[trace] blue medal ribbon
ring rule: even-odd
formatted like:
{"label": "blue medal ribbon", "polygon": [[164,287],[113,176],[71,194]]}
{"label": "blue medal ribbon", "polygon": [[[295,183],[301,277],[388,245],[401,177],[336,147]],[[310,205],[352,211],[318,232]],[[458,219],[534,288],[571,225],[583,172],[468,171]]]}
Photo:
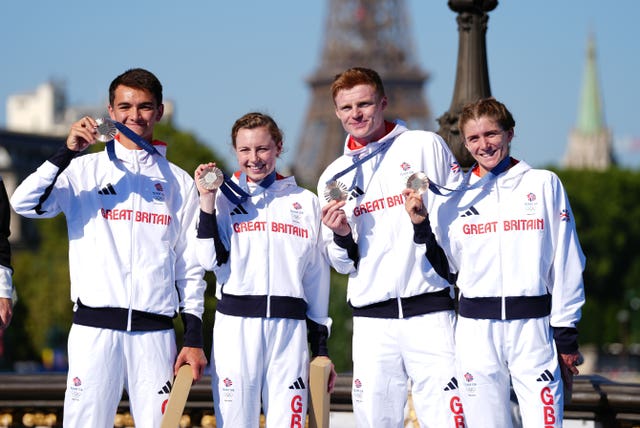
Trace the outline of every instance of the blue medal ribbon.
{"label": "blue medal ribbon", "polygon": [[124,135],[138,146],[146,151],[151,154],[158,154],[157,149],[149,142],[145,140],[125,125],[117,121],[113,121],[116,128]]}
{"label": "blue medal ribbon", "polygon": [[[158,154],[157,149],[149,142],[145,140],[125,125],[119,122],[106,118],[103,120],[110,120],[116,128],[119,131],[138,146],[146,151],[150,154]],[[112,139],[106,143],[107,150],[110,160],[115,162],[117,158],[114,147],[113,139]]]}
{"label": "blue medal ribbon", "polygon": [[[448,196],[455,192],[462,192],[478,188],[484,185],[489,181],[495,178],[503,172],[507,170],[511,163],[511,157],[507,156],[502,160],[491,170],[472,185],[469,185],[470,177],[477,163],[472,166],[465,176],[462,183],[456,189],[450,189],[444,186],[434,183],[429,179],[429,189],[434,193],[441,196]],[[440,190],[445,190],[450,193],[444,194]]]}
{"label": "blue medal ribbon", "polygon": [[353,164],[347,168],[339,172],[330,178],[326,183],[327,184],[334,181],[343,176],[352,170],[356,168],[376,155],[386,149],[390,145],[390,141],[386,141],[388,142],[383,143],[368,155],[362,158],[354,157]]}
{"label": "blue medal ribbon", "polygon": [[234,205],[238,205],[246,201],[250,197],[262,194],[269,186],[275,182],[276,178],[276,173],[275,170],[258,183],[256,189],[252,192],[249,191],[249,187],[247,181],[247,177],[244,172],[240,174],[238,185],[231,178],[231,177],[223,173],[224,180],[220,188],[222,192]]}
{"label": "blue medal ribbon", "polygon": [[[372,158],[380,153],[384,153],[391,145],[395,141],[396,135],[392,138],[388,139],[382,143],[370,153],[360,159],[361,152],[352,157],[352,165],[334,175],[333,177],[326,181],[326,185],[337,181],[337,179],[343,176],[352,170],[358,168],[354,175],[351,185],[347,190],[349,192],[355,188],[358,184],[358,179],[362,178],[360,166]],[[398,125],[405,126],[404,122],[398,120],[394,123],[385,121],[385,135],[380,139],[383,139],[392,133],[392,132]],[[376,142],[372,141],[367,145]],[[365,192],[363,188],[361,192]]]}

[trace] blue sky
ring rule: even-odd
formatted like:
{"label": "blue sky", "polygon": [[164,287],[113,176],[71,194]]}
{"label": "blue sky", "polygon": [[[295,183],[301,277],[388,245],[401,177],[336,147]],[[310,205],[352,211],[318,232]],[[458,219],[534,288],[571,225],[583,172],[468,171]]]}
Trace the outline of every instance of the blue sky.
{"label": "blue sky", "polygon": [[[0,128],[5,126],[7,96],[32,91],[49,79],[64,79],[71,105],[106,105],[107,88],[111,80],[125,69],[138,66],[150,69],[163,81],[165,96],[176,104],[176,124],[205,142],[227,160],[232,159],[229,131],[235,119],[250,110],[261,110],[273,115],[285,133],[285,152],[280,164],[290,165],[303,128],[304,118],[311,99],[305,80],[319,66],[328,1],[315,0],[237,1],[218,2],[203,0],[176,2],[152,0],[98,2],[26,0],[5,3],[0,14],[1,77],[0,92]],[[502,0],[489,15],[487,38],[488,61],[492,94],[508,106],[516,118],[516,136],[512,145],[512,154],[538,167],[562,162],[570,130],[575,125],[589,33],[595,34],[598,72],[606,123],[613,133],[615,153],[623,166],[640,169],[640,124],[638,109],[632,107],[640,94],[640,47],[633,33],[640,11],[639,0],[596,1],[544,0],[530,1]],[[414,50],[419,65],[431,76],[424,90],[435,119],[448,110],[453,92],[458,40],[456,14],[449,9],[446,0],[407,0]]]}

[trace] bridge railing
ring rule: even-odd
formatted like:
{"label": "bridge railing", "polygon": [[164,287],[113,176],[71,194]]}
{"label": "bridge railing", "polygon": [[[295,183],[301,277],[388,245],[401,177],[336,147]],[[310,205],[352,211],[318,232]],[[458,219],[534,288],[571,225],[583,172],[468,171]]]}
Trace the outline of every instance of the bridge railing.
{"label": "bridge railing", "polygon": [[[66,380],[65,374],[28,374],[0,373],[0,428],[45,427],[62,427],[62,411]],[[640,427],[640,383],[614,382],[602,376],[576,376],[571,402],[565,405],[565,420],[593,421],[595,427],[608,428],[629,428]],[[206,376],[193,386],[190,392],[181,426],[185,428],[210,428],[215,427],[210,381],[210,377]],[[331,412],[351,412],[351,375],[342,374],[338,377],[335,390],[331,398]],[[113,427],[133,427],[128,407],[128,396],[124,393]]]}

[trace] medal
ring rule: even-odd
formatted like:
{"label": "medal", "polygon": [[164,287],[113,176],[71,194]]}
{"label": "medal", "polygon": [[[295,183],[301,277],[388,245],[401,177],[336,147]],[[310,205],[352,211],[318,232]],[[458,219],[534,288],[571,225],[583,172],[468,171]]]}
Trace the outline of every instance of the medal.
{"label": "medal", "polygon": [[207,190],[216,190],[220,187],[224,180],[224,177],[222,172],[219,168],[215,167],[207,167],[202,172],[198,181],[201,187]]}
{"label": "medal", "polygon": [[112,120],[108,118],[97,118],[95,120],[98,125],[96,129],[97,135],[96,139],[101,142],[108,142],[114,139],[117,132],[117,128]]}
{"label": "medal", "polygon": [[415,191],[419,194],[422,194],[428,190],[429,186],[429,182],[428,178],[424,172],[418,172],[411,175],[408,180],[406,187],[411,189]]}
{"label": "medal", "polygon": [[334,200],[337,201],[343,201],[347,199],[348,195],[347,187],[342,183],[338,181],[332,181],[327,184],[324,192],[325,200],[330,201]]}

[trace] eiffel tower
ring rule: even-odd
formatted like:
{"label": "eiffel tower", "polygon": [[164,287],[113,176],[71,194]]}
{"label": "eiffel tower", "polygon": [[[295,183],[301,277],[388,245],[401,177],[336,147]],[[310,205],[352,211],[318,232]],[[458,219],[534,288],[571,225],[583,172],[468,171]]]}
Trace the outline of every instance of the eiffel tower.
{"label": "eiffel tower", "polygon": [[431,113],[426,101],[423,88],[428,76],[418,65],[415,58],[405,0],[330,0],[325,29],[326,33],[320,66],[307,81],[312,91],[311,103],[306,116],[301,138],[298,144],[293,171],[299,183],[314,188],[323,169],[343,152],[345,133],[336,115],[330,88],[335,75],[351,67],[360,66],[371,68],[377,71],[383,80],[389,102],[386,112],[387,120],[402,119],[410,129],[432,129]]}

